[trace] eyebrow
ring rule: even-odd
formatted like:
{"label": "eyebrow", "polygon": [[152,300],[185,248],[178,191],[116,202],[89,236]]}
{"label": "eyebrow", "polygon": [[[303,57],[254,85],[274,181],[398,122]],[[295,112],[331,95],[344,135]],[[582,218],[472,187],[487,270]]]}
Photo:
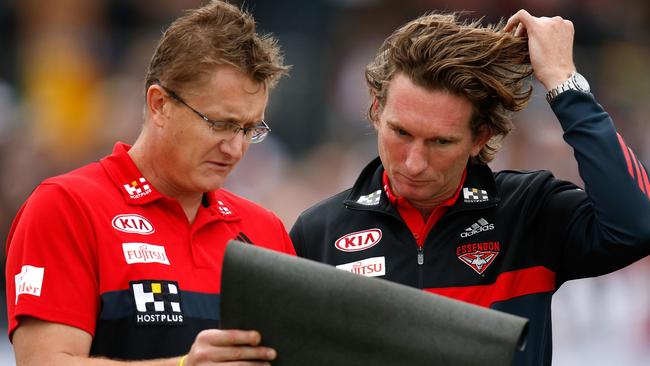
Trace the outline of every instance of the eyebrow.
{"label": "eyebrow", "polygon": [[[439,139],[445,139],[451,141],[459,141],[463,138],[453,135],[449,135],[437,134],[433,136],[425,137],[425,140],[427,140],[431,141]],[[399,122],[391,121],[386,120],[386,122],[389,127],[402,130],[406,132],[410,135],[413,135],[413,133],[407,129],[402,126]]]}
{"label": "eyebrow", "polygon": [[218,121],[234,123],[240,125],[244,127],[253,127],[261,124],[264,120],[263,118],[255,121],[242,122],[242,120],[231,115],[223,118],[215,119]]}

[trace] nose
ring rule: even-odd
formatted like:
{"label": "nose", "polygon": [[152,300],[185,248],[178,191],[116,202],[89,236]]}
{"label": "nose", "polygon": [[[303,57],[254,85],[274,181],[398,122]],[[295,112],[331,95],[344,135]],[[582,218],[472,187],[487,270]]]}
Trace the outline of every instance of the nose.
{"label": "nose", "polygon": [[414,142],[407,148],[405,161],[404,165],[408,174],[413,177],[418,175],[425,171],[428,166],[427,153],[426,146],[418,142]]}
{"label": "nose", "polygon": [[245,151],[247,143],[243,134],[243,131],[239,130],[235,135],[228,139],[223,139],[219,144],[220,150],[225,154],[229,156],[234,159],[238,160],[242,158]]}

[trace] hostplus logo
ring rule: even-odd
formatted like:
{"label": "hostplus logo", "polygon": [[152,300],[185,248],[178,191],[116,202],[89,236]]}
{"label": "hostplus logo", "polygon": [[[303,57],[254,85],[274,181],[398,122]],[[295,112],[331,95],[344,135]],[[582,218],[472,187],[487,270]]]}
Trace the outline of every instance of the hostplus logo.
{"label": "hostplus logo", "polygon": [[134,281],[130,282],[131,290],[136,308],[136,314],[135,316],[136,324],[143,325],[183,325],[183,315],[181,309],[181,302],[179,290],[177,282],[171,281],[145,280],[143,281]]}
{"label": "hostplus logo", "polygon": [[464,187],[463,192],[464,201],[470,203],[483,202],[488,201],[489,198],[486,190],[481,189]]}
{"label": "hostplus logo", "polygon": [[133,199],[137,199],[147,195],[152,192],[151,188],[147,181],[144,177],[141,177],[137,180],[135,180],[128,184],[123,184],[123,186],[129,195]]}
{"label": "hostplus logo", "polygon": [[470,227],[466,228],[465,231],[460,234],[461,238],[466,238],[472,236],[481,232],[493,230],[495,228],[494,224],[487,223],[489,222],[483,218],[480,218],[477,222],[473,223]]}

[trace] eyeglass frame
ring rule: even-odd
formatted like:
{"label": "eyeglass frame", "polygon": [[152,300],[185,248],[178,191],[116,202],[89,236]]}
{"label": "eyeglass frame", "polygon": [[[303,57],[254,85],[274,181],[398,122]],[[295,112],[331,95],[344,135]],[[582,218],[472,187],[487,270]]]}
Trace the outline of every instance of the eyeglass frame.
{"label": "eyeglass frame", "polygon": [[[213,120],[195,109],[186,102],[176,93],[172,90],[166,87],[159,82],[155,83],[160,86],[168,95],[188,108],[208,124],[212,131],[220,131],[214,126],[234,126],[234,133],[231,138],[233,138],[241,131],[243,131],[243,136],[246,141],[255,144],[263,141],[271,130],[271,129],[263,119],[257,125],[249,127],[243,127],[234,122]],[[256,130],[257,129],[262,130],[261,135],[256,141],[251,133],[251,137],[247,137],[247,132]]]}

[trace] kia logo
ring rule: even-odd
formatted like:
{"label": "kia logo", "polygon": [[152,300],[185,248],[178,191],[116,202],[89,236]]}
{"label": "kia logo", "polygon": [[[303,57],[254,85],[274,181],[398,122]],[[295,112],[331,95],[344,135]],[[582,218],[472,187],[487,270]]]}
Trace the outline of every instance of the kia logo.
{"label": "kia logo", "polygon": [[346,252],[353,252],[365,250],[374,246],[382,239],[382,231],[375,228],[357,232],[350,233],[343,236],[336,240],[335,245],[337,249]]}
{"label": "kia logo", "polygon": [[133,214],[122,214],[114,217],[112,221],[112,225],[115,229],[123,232],[140,234],[147,235],[153,233],[155,230],[152,224],[144,217],[139,215]]}

